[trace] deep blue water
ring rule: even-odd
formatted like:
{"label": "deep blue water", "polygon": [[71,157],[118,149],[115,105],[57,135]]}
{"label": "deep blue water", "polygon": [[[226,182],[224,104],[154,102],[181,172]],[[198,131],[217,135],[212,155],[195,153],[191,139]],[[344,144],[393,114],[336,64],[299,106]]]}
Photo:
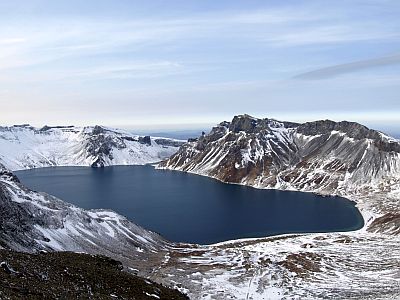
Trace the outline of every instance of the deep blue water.
{"label": "deep blue water", "polygon": [[97,169],[87,167],[57,167],[15,172],[20,179],[26,186],[39,191],[44,191],[86,209],[99,208],[107,208],[115,211],[146,228],[159,233],[171,241],[206,244],[233,239],[268,236],[285,233],[347,231],[361,228],[364,220],[352,201],[338,197],[323,197],[308,193],[256,189],[242,186],[225,184],[209,178],[174,171],[156,170],[150,166],[117,166]]}

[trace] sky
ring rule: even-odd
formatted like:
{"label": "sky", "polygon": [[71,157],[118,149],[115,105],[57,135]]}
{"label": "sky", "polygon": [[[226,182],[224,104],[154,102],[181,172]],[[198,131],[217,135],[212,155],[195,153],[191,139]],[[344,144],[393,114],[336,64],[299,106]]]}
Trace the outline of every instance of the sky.
{"label": "sky", "polygon": [[130,0],[58,0],[0,1],[0,125],[29,123],[35,126],[52,125],[102,125],[142,129],[190,129],[232,119],[234,115],[246,113],[258,117],[266,117],[299,122],[325,119],[357,121],[378,129],[392,131],[400,128],[400,0],[384,0],[269,1],[243,0],[167,0],[138,1]]}

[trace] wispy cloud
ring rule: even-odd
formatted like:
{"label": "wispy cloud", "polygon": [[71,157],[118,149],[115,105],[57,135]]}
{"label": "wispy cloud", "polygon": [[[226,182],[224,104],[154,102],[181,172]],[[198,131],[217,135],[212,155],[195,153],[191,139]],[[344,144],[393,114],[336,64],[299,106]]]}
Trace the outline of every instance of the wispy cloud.
{"label": "wispy cloud", "polygon": [[309,45],[317,46],[318,45],[363,42],[388,40],[398,38],[400,38],[400,34],[396,31],[392,30],[388,30],[376,29],[373,24],[363,23],[364,24],[355,23],[344,25],[325,25],[301,26],[298,28],[294,27],[288,28],[279,33],[275,33],[265,37],[265,42],[269,42],[273,45],[283,47],[289,47]]}
{"label": "wispy cloud", "polygon": [[350,73],[367,69],[377,68],[387,66],[396,65],[400,64],[400,54],[393,55],[376,58],[365,60],[358,61],[326,67],[307,72],[294,76],[294,79],[317,80],[320,79],[325,79],[335,77],[344,74]]}
{"label": "wispy cloud", "polygon": [[26,41],[26,39],[22,38],[2,38],[4,39],[0,39],[0,45],[9,45],[21,43]]}
{"label": "wispy cloud", "polygon": [[[314,45],[390,39],[399,36],[398,31],[390,27],[378,27],[368,21],[354,21],[350,20],[339,26],[334,14],[323,12],[314,8],[307,7],[302,10],[297,10],[293,8],[281,8],[236,12],[222,11],[211,13],[194,15],[190,17],[160,18],[151,17],[133,20],[105,21],[101,19],[72,19],[48,20],[44,22],[40,20],[30,20],[25,23],[12,25],[8,24],[6,28],[0,28],[0,69],[18,68],[51,62],[62,59],[90,55],[109,53],[152,51],[156,48],[162,49],[166,45],[178,50],[193,45],[229,43],[235,43],[241,45],[255,43],[259,46],[267,47],[271,46],[284,48],[308,45]],[[162,52],[158,50],[159,60],[163,59]]]}

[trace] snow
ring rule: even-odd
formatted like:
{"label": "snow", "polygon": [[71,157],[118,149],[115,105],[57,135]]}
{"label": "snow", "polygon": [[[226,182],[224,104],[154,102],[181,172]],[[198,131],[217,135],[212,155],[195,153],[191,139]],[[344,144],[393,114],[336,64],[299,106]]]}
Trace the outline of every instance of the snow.
{"label": "snow", "polygon": [[152,294],[145,292],[146,295],[150,297],[153,297],[157,299],[161,299],[159,298],[161,297],[155,294]]}

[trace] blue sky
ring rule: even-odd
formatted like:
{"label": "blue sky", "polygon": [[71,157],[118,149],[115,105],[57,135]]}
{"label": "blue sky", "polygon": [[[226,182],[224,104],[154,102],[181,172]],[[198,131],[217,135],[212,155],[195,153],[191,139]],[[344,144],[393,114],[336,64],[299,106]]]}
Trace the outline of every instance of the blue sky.
{"label": "blue sky", "polygon": [[0,1],[0,116],[3,124],[30,123],[36,126],[62,124],[90,125],[99,124],[137,128],[189,128],[231,119],[234,114],[248,113],[260,117],[272,117],[285,120],[302,121],[328,118],[336,120],[355,120],[377,128],[396,128],[400,120],[400,0],[332,1],[215,1],[207,0],[189,1],[79,1]]}

